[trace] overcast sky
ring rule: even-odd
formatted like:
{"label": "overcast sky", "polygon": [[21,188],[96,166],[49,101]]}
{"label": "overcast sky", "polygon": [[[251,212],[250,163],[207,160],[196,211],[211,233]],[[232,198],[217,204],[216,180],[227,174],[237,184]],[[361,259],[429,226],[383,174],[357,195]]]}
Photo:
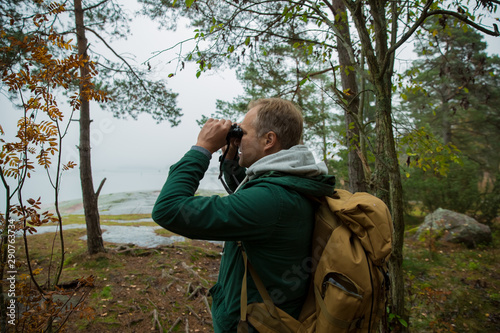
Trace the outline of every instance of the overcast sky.
{"label": "overcast sky", "polygon": [[[179,94],[177,101],[184,115],[179,126],[171,128],[168,122],[158,124],[146,115],[140,116],[138,120],[113,118],[111,114],[103,111],[95,104],[91,105],[92,129],[92,161],[95,188],[103,178],[108,178],[101,194],[145,190],[160,190],[170,166],[181,158],[184,153],[195,143],[199,129],[196,120],[215,111],[216,99],[231,100],[243,91],[233,71],[203,73],[197,80],[195,64],[186,64],[186,69],[168,79],[168,87]],[[158,31],[157,24],[143,18],[137,18],[131,26],[132,35],[127,40],[113,43],[113,47],[121,54],[134,54],[138,65],[150,57],[153,52],[167,48],[193,35],[192,29],[185,29],[181,23],[177,32]],[[24,199],[41,196],[44,203],[53,202],[52,190],[42,169],[26,183]],[[61,200],[81,198],[78,168],[64,174]],[[64,143],[63,150],[64,163],[71,159],[78,164],[78,123],[73,122],[70,132]],[[19,110],[14,110],[4,96],[0,96],[0,102],[2,106],[2,126],[8,136],[13,133],[15,123],[21,114]],[[155,74],[164,77],[175,70],[176,63],[167,64],[176,54],[170,53],[151,60]],[[499,54],[500,40],[487,37],[490,53]],[[215,178],[211,177],[203,183],[201,187],[222,189]],[[411,45],[406,45],[398,57],[415,57],[410,55]],[[0,202],[4,203],[5,193],[1,191]],[[217,166],[217,158],[213,157],[212,166]]]}
{"label": "overcast sky", "polygon": [[[158,124],[147,115],[140,115],[138,120],[114,118],[111,113],[102,111],[96,103],[91,103],[91,117],[93,121],[91,126],[92,163],[95,188],[105,176],[107,180],[101,194],[129,191],[148,190],[160,190],[170,166],[181,158],[196,142],[199,127],[196,122],[203,115],[209,115],[215,112],[216,99],[231,100],[243,91],[233,71],[213,72],[202,74],[200,78],[196,78],[196,64],[186,64],[186,69],[177,73],[174,77],[168,78],[168,74],[175,71],[176,63],[167,64],[176,54],[165,54],[150,61],[155,74],[168,79],[168,87],[174,92],[179,93],[177,101],[184,114],[179,125],[172,128],[168,122]],[[157,24],[140,17],[131,26],[132,35],[126,40],[113,43],[113,47],[121,54],[129,55],[134,54],[138,65],[152,56],[153,52],[167,48],[193,35],[192,29],[185,29],[182,24],[176,32],[158,31]],[[42,195],[42,202],[53,202],[53,193],[44,170],[39,170],[26,182],[23,199]],[[76,168],[64,173],[61,200],[80,198],[79,170]],[[3,115],[1,124],[8,137],[15,134],[15,124],[21,115],[21,111],[12,108],[9,101],[2,95],[0,99]],[[78,123],[73,121],[69,133],[63,143],[63,159],[65,164],[69,159],[78,163]],[[203,181],[204,187],[222,189],[216,180]],[[5,194],[3,189],[0,193],[0,202],[4,203]],[[215,156],[211,167],[217,166]]]}

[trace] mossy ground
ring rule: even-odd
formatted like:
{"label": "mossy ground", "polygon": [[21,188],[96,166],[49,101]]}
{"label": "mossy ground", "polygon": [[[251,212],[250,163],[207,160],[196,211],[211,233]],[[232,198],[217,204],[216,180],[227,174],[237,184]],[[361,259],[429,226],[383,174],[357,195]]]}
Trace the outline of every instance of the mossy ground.
{"label": "mossy ground", "polygon": [[417,240],[414,236],[417,227],[423,220],[423,215],[415,210],[406,220],[410,222],[406,227],[403,268],[405,273],[405,283],[407,294],[407,305],[410,316],[410,328],[412,332],[500,332],[500,260],[500,236],[498,223],[491,226],[493,233],[493,243],[486,245],[482,245],[475,249],[469,249],[463,245],[436,241],[435,237],[427,237]]}
{"label": "mossy ground", "polygon": [[[92,319],[81,318],[75,312],[67,323],[67,332],[140,332],[157,331],[160,325],[165,332],[175,325],[174,331],[185,331],[186,324],[191,332],[212,332],[212,327],[208,304],[207,291],[217,278],[221,247],[211,243],[190,240],[170,246],[153,249],[144,249],[117,244],[105,243],[108,252],[91,256],[87,254],[86,242],[79,238],[85,235],[85,229],[69,229],[64,232],[65,246],[64,270],[61,278],[61,282],[94,275],[94,285],[84,304],[93,311]],[[493,244],[472,250],[460,245],[452,245],[435,242],[423,242],[412,239],[412,231],[418,221],[418,217],[407,228],[403,263],[409,315],[410,332],[500,332],[500,255],[499,236],[495,234]],[[50,262],[52,271],[56,269],[61,253],[58,239],[52,232],[28,237],[30,252],[34,269],[43,268],[38,278],[43,285]],[[136,222],[148,216],[101,216],[104,224],[127,225],[120,221],[129,221],[135,225],[156,225],[149,222]],[[84,223],[82,216],[68,216],[64,224]],[[23,261],[24,245],[18,248],[19,259]],[[156,233],[166,236],[172,236],[170,232],[160,229]]]}
{"label": "mossy ground", "polygon": [[[211,301],[207,294],[209,289],[216,281],[222,248],[218,245],[210,243],[190,240],[170,246],[148,249],[127,245],[105,243],[107,252],[88,256],[86,241],[79,239],[86,234],[85,229],[69,229],[64,231],[65,252],[64,257],[64,269],[59,283],[63,283],[93,276],[94,283],[85,302],[85,306],[92,314],[90,319],[87,310],[84,317],[80,319],[80,313],[73,313],[66,324],[66,330],[70,332],[148,332],[154,329],[157,333],[160,326],[166,331],[175,325],[174,331],[184,331],[187,324],[190,332],[212,332],[212,325],[209,307]],[[32,268],[41,272],[36,276],[40,285],[45,285],[49,269],[54,272],[59,264],[61,257],[60,239],[53,232],[28,236],[28,244],[32,261]],[[126,217],[108,216],[101,224],[106,225],[115,224],[128,225],[115,220],[136,221],[145,216],[134,216]],[[25,246],[20,238],[17,252],[19,262],[25,261]],[[78,216],[69,216],[64,224],[71,224],[84,219]],[[159,235],[170,236],[171,232],[158,230]],[[151,225],[147,222],[130,222],[136,225]],[[25,274],[26,270],[18,273]]]}

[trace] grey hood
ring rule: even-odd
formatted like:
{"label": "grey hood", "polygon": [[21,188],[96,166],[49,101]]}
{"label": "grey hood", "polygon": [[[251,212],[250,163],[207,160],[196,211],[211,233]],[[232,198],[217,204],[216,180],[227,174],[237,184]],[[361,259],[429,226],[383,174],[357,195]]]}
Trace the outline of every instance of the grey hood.
{"label": "grey hood", "polygon": [[304,145],[297,145],[292,147],[264,157],[260,159],[250,166],[246,171],[248,179],[251,180],[265,173],[272,171],[281,172],[296,176],[311,177],[322,175],[326,175],[328,171],[326,164],[324,162],[316,163],[315,159],[311,151]]}

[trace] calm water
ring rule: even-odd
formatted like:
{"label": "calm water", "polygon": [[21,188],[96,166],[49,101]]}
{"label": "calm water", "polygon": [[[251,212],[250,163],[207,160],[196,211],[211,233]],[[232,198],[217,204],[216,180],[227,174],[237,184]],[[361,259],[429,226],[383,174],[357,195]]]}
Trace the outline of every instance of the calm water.
{"label": "calm water", "polygon": [[[131,170],[124,169],[120,170],[96,170],[92,173],[95,191],[103,178],[107,178],[100,195],[107,194],[125,192],[148,191],[160,190],[162,187],[168,175],[168,170]],[[50,203],[54,202],[54,191],[45,173],[37,173],[27,180],[23,188],[23,200],[25,203],[27,199],[41,197],[42,203]],[[60,202],[81,198],[81,188],[78,170],[72,170],[63,174],[61,185]],[[200,183],[200,189],[212,190],[216,191],[225,192],[217,177],[216,169],[210,169]],[[0,211],[4,211],[5,207],[5,190],[2,185],[0,196]],[[17,193],[13,200],[17,204]],[[15,188],[15,184],[10,184],[11,188]]]}

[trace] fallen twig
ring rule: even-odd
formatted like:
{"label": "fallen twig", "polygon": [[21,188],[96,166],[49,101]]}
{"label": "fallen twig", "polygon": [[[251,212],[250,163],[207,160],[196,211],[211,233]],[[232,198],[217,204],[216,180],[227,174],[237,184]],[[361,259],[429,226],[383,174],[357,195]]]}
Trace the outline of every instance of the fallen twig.
{"label": "fallen twig", "polygon": [[188,297],[188,299],[192,299],[198,295],[200,291],[203,287],[201,286],[197,286],[194,290]]}
{"label": "fallen twig", "polygon": [[165,291],[168,291],[170,287],[174,284],[175,281],[173,281],[167,285],[165,289]]}
{"label": "fallen twig", "polygon": [[182,321],[182,318],[180,317],[178,317],[171,327],[168,331],[168,332],[172,332],[175,327]]}
{"label": "fallen twig", "polygon": [[167,278],[167,277],[172,279],[172,281],[166,286],[165,291],[168,291],[171,286],[176,282],[180,280],[180,279],[172,275],[168,272],[165,271],[167,270],[162,270],[162,278]]}
{"label": "fallen twig", "polygon": [[210,317],[212,317],[211,309],[206,296],[204,296],[203,295],[202,300],[206,306],[207,308],[208,314],[209,312]]}
{"label": "fallen twig", "polygon": [[159,308],[154,304],[156,303],[153,303],[148,297],[147,300],[157,309]]}
{"label": "fallen twig", "polygon": [[194,276],[206,284],[208,284],[208,281],[202,278],[197,272],[192,269],[192,266],[188,266],[185,262],[181,262],[181,266],[189,272]]}
{"label": "fallen twig", "polygon": [[192,314],[201,322],[203,322],[202,318],[200,317],[192,307],[186,304],[185,306],[191,314]]}
{"label": "fallen twig", "polygon": [[118,253],[122,253],[134,251],[136,249],[131,249],[133,248],[122,246],[124,247],[119,248],[121,249],[116,251]]}
{"label": "fallen twig", "polygon": [[155,308],[153,311],[153,329],[155,329],[158,324],[158,327],[159,333],[163,333],[163,328],[159,320],[157,311]]}

